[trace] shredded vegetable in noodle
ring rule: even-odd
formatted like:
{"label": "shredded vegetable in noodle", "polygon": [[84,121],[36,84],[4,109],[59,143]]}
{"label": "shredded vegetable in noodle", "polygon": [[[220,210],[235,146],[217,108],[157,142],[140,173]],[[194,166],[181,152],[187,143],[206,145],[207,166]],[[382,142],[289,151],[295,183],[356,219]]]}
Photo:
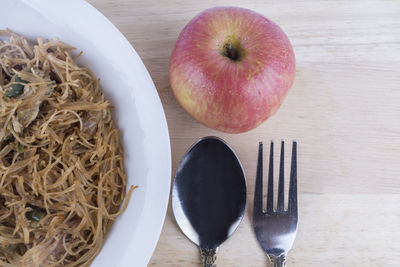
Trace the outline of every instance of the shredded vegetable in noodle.
{"label": "shredded vegetable in noodle", "polygon": [[109,103],[99,88],[99,82],[90,69],[77,65],[71,55],[72,47],[57,41],[45,41],[40,38],[34,46],[25,39],[10,31],[0,31],[0,35],[8,36],[0,41],[0,266],[88,266],[100,250],[103,243],[104,236],[113,221],[126,207],[134,187],[130,187],[126,194],[127,177],[124,171],[122,149],[120,145],[118,131],[112,120]]}

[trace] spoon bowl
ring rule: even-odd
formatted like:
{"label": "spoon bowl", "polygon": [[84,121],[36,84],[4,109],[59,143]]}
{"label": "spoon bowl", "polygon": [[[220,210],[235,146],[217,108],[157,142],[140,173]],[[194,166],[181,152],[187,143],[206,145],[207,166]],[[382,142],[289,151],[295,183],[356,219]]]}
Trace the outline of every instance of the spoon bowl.
{"label": "spoon bowl", "polygon": [[244,215],[246,205],[247,189],[245,175],[241,163],[231,148],[221,139],[214,137],[205,137],[196,142],[188,151],[181,161],[176,173],[173,185],[172,198],[172,206],[174,215],[178,225],[186,236],[197,245],[199,246],[203,257],[204,266],[215,266],[216,254],[217,248],[227,239],[232,235],[240,223]]}

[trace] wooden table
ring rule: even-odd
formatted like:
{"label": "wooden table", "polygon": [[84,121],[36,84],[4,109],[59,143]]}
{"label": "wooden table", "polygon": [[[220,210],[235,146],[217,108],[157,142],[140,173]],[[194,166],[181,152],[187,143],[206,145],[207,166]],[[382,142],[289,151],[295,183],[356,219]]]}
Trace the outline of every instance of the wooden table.
{"label": "wooden table", "polygon": [[[111,20],[129,40],[143,60],[153,78],[163,104],[168,122],[171,139],[173,172],[189,146],[199,138],[208,135],[215,135],[224,139],[234,148],[243,164],[247,176],[248,190],[248,204],[245,218],[235,234],[221,246],[218,255],[219,266],[266,266],[267,261],[254,236],[251,226],[251,209],[253,202],[257,146],[259,141],[296,139],[299,144],[299,189],[300,221],[298,234],[293,248],[289,255],[289,266],[399,266],[400,253],[400,0],[307,1],[293,0],[280,1],[264,0],[235,1],[131,0],[91,0],[90,2]],[[232,4],[256,10],[279,24],[290,38],[297,58],[297,71],[295,83],[278,113],[255,130],[239,135],[225,134],[209,129],[192,119],[176,102],[169,86],[168,71],[169,56],[179,32],[190,19],[201,11],[212,6]],[[169,208],[159,242],[149,266],[200,266],[199,250],[179,230]]]}

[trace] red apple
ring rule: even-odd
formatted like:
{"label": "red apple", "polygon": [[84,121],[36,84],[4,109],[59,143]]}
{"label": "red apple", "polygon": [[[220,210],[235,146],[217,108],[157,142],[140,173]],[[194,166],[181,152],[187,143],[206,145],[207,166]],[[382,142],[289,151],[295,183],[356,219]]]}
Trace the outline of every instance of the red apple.
{"label": "red apple", "polygon": [[191,20],[180,33],[171,56],[169,74],[171,86],[177,100],[186,111],[199,121],[207,126],[224,132],[237,133],[248,131],[256,127],[276,112],[280,106],[294,80],[295,74],[295,56],[291,45],[286,35],[278,25],[261,15],[248,9],[233,7],[217,7],[203,11]]}

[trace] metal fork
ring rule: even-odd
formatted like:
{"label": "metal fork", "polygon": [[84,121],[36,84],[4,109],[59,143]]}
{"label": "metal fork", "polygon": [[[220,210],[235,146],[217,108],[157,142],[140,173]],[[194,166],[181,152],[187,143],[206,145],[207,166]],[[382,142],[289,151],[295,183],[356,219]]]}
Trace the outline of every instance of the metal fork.
{"label": "metal fork", "polygon": [[297,144],[295,140],[293,143],[292,152],[288,206],[288,210],[284,209],[284,143],[282,140],[281,144],[280,167],[279,177],[278,196],[277,209],[274,211],[273,194],[273,142],[271,142],[270,151],[268,179],[267,204],[265,212],[263,209],[263,145],[260,141],[259,147],[256,180],[254,201],[253,220],[253,226],[255,234],[260,245],[267,254],[269,259],[274,267],[286,266],[286,257],[293,244],[296,235],[298,223],[297,194]]}

